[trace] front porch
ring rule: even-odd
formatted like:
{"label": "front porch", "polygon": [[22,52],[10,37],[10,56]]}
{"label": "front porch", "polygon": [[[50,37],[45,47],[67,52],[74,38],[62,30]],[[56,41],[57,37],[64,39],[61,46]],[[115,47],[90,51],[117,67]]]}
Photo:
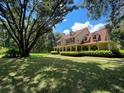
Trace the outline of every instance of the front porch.
{"label": "front porch", "polygon": [[59,52],[64,51],[84,51],[97,50],[107,50],[116,49],[117,47],[117,45],[113,42],[94,42],[92,43],[78,44],[74,44],[68,45],[58,46],[54,47],[54,51],[61,51]]}

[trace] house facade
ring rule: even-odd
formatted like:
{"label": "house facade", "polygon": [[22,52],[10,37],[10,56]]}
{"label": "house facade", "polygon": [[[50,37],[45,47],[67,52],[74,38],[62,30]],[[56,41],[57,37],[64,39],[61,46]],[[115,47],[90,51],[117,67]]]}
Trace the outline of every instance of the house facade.
{"label": "house facade", "polygon": [[59,52],[64,51],[81,51],[96,50],[109,50],[117,48],[117,45],[113,42],[111,41],[109,37],[108,30],[105,28],[103,28],[97,31],[91,33],[88,29],[89,28],[82,28],[84,29],[74,32],[69,32],[71,33],[67,35],[63,35],[57,42],[57,46],[54,47],[54,51],[61,51]]}

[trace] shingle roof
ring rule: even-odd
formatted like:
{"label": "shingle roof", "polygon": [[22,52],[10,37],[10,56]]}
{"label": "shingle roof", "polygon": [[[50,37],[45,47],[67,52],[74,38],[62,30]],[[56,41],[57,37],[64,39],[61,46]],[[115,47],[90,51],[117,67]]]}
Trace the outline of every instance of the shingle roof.
{"label": "shingle roof", "polygon": [[103,28],[99,30],[91,33],[87,36],[87,40],[83,40],[83,42],[87,43],[92,42],[94,42],[93,36],[96,35],[96,40],[98,40],[99,36],[101,40],[99,41],[106,41],[107,33],[107,29],[105,28]]}
{"label": "shingle roof", "polygon": [[81,33],[83,31],[88,31],[90,33],[87,27],[85,28],[84,28],[75,32],[72,32],[71,36],[70,34],[66,35],[63,35],[60,40],[63,39],[67,40],[68,39],[75,37]]}

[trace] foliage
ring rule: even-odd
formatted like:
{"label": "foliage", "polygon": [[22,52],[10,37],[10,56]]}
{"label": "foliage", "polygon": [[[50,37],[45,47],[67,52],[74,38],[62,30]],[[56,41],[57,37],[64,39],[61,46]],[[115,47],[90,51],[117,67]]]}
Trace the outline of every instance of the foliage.
{"label": "foliage", "polygon": [[62,55],[69,56],[90,56],[103,57],[113,57],[113,55],[111,51],[106,51],[102,50],[100,51],[88,51],[74,52],[63,52],[59,53]]}
{"label": "foliage", "polygon": [[112,50],[113,57],[122,57],[122,56],[119,50],[117,49],[112,49],[111,52]]}
{"label": "foliage", "polygon": [[114,49],[110,51],[106,50],[101,50],[91,51],[87,51],[73,52],[60,52],[61,55],[70,56],[76,56],[74,57],[78,56],[76,57],[83,56],[89,56],[102,57],[118,57],[116,58],[124,57],[124,54],[121,49],[121,53],[119,50],[115,49]]}
{"label": "foliage", "polygon": [[57,51],[51,51],[51,54],[59,54],[59,52]]}
{"label": "foliage", "polygon": [[124,8],[123,10],[124,2],[123,0],[84,0],[83,3],[83,8],[86,8],[88,10],[88,14],[90,18],[95,19],[97,19],[104,15],[105,17],[106,15],[109,16],[110,20],[114,26],[117,26],[119,22],[120,22],[123,17],[124,19],[124,12],[123,14]]}
{"label": "foliage", "polygon": [[69,57],[57,55],[48,56],[42,57],[43,54],[39,55],[39,52],[36,56],[36,54],[24,59],[24,58],[15,59],[15,58],[8,59],[6,58],[1,58],[0,61],[0,87],[0,92],[3,93],[54,93],[123,93],[124,91],[124,79],[123,81],[124,73],[124,59],[120,58],[108,58],[80,57],[82,58],[76,57]]}
{"label": "foliage", "polygon": [[83,8],[86,8],[88,10],[88,14],[90,18],[95,19],[97,19],[103,16],[107,16],[105,17],[108,18],[109,24],[111,26],[111,30],[110,28],[109,31],[111,33],[109,33],[111,37],[112,38],[110,39],[115,41],[124,47],[124,20],[123,22],[124,18],[124,12],[123,14],[124,8],[123,9],[124,5],[124,0],[84,0],[83,3]]}
{"label": "foliage", "polygon": [[20,56],[24,57],[28,56],[31,50],[34,46],[39,38],[46,33],[51,32],[53,27],[58,23],[62,22],[62,21],[67,14],[76,8],[73,2],[73,0],[52,0],[1,0],[0,3],[0,21],[4,27],[8,32],[11,37],[16,43],[20,52]]}
{"label": "foliage", "polygon": [[47,33],[40,37],[37,42],[33,48],[31,52],[35,53],[48,52],[52,51],[54,46],[56,45],[56,40],[57,42],[56,38],[56,36],[57,38],[56,33],[50,32],[48,33]]}
{"label": "foliage", "polygon": [[8,49],[3,47],[0,47],[0,55],[1,55],[5,54]]}
{"label": "foliage", "polygon": [[79,52],[60,52],[61,55],[68,56],[76,56],[74,57],[82,56],[80,54],[82,53]]}
{"label": "foliage", "polygon": [[53,50],[53,46],[54,47],[56,42],[54,33],[50,32],[52,33],[48,33],[47,37],[46,48],[48,51],[49,52]]}
{"label": "foliage", "polygon": [[[116,28],[112,27],[114,28],[108,31],[110,31],[109,36],[110,34],[111,40],[112,40],[118,43],[121,47],[122,50],[124,47],[124,23],[118,28]],[[123,21],[124,21],[124,20],[123,19]],[[123,27],[122,28],[122,26],[123,26]]]}
{"label": "foliage", "polygon": [[120,53],[124,53],[124,50],[120,50],[119,49]]}
{"label": "foliage", "polygon": [[7,50],[4,57],[7,58],[11,58],[20,57],[19,50],[14,48],[11,48]]}
{"label": "foliage", "polygon": [[124,50],[120,50],[121,55],[124,57]]}

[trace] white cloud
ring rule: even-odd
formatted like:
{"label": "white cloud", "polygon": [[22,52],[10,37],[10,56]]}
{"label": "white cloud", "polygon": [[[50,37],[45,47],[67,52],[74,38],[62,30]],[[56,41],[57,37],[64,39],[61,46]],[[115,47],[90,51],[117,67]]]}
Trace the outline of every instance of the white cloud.
{"label": "white cloud", "polygon": [[71,32],[67,29],[63,31],[64,35],[65,33],[66,35],[70,33]]}
{"label": "white cloud", "polygon": [[63,22],[66,22],[67,20],[68,19],[64,19]]}
{"label": "white cloud", "polygon": [[91,31],[91,32],[98,31],[100,29],[105,27],[105,24],[99,23],[101,24],[94,25]]}
{"label": "white cloud", "polygon": [[92,26],[94,25],[90,24],[90,22],[86,21],[88,22],[83,23],[85,24],[81,23],[76,23],[78,22],[74,23],[75,24],[71,27],[72,31],[76,32],[74,31],[80,30],[86,27],[88,27],[89,31],[92,32],[99,30],[99,29],[104,27],[106,25],[102,23]]}
{"label": "white cloud", "polygon": [[[97,31],[105,26],[105,23],[100,23],[96,25],[89,24],[91,23],[88,21],[83,24],[84,23],[77,23],[79,22],[74,23],[74,24],[71,28],[72,31],[74,32],[82,29],[86,27],[88,27],[88,28],[90,32],[94,32]],[[69,34],[70,31],[68,30],[64,30],[64,32],[62,33]]]}

